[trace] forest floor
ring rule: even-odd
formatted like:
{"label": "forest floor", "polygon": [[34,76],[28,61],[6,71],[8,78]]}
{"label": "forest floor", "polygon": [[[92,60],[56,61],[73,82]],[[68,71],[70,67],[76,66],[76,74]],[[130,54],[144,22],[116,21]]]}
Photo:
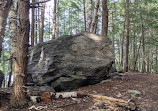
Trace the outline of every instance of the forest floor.
{"label": "forest floor", "polygon": [[[158,75],[154,74],[145,74],[139,73],[130,72],[126,73],[122,73],[117,75],[113,74],[110,79],[103,81],[100,83],[83,87],[76,90],[74,91],[82,91],[91,94],[106,96],[124,100],[127,101],[131,100],[135,103],[137,107],[138,108],[133,111],[158,111]],[[53,99],[46,103],[40,102],[42,103],[29,103],[30,106],[27,108],[22,109],[18,110],[19,109],[9,109],[9,111],[37,111],[35,110],[29,110],[29,108],[34,105],[36,107],[42,106],[43,107],[43,111],[130,111],[130,110],[120,107],[116,109],[113,109],[109,107],[105,104],[101,104],[97,103],[94,99],[88,96],[84,96],[86,97],[76,98],[55,99]],[[7,107],[9,103],[9,99],[0,99],[2,104],[0,111],[7,111]]]}

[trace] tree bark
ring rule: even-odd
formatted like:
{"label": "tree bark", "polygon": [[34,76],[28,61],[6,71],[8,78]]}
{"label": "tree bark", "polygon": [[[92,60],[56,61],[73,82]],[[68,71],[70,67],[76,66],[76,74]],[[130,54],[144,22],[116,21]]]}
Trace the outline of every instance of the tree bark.
{"label": "tree bark", "polygon": [[85,0],[83,0],[84,12],[84,27],[86,32],[86,27],[87,29],[86,24],[86,4]]}
{"label": "tree bark", "polygon": [[147,49],[148,56],[147,57],[147,73],[151,72],[150,71],[150,60],[149,55],[150,51],[149,50],[149,46]]}
{"label": "tree bark", "polygon": [[[42,3],[41,16],[40,23],[40,27],[39,38],[39,42],[43,42],[43,38],[44,30],[44,19],[45,7],[45,3]],[[44,1],[46,0],[42,0]]]}
{"label": "tree bark", "polygon": [[106,37],[107,37],[108,31],[108,13],[107,0],[102,0],[102,11],[103,9],[102,14],[102,35]]}
{"label": "tree bark", "polygon": [[[8,15],[12,1],[13,0],[0,0],[0,61],[1,59],[2,45],[4,34],[5,36],[5,28]],[[1,64],[1,60],[0,62]]]}
{"label": "tree bark", "polygon": [[141,29],[142,33],[141,38],[142,36],[142,42],[143,54],[142,67],[141,73],[142,71],[142,73],[146,72],[145,64],[146,66],[145,61],[145,33],[144,28],[143,19],[142,15],[141,8],[140,0],[138,0],[139,8],[140,13],[140,17]]}
{"label": "tree bark", "polygon": [[157,74],[158,72],[158,64],[157,60],[158,54],[157,49],[158,51],[158,46],[156,44],[156,59],[155,57],[156,61],[155,59],[156,63],[155,70]]}
{"label": "tree bark", "polygon": [[38,9],[36,7],[35,12],[35,44],[37,44],[37,40],[38,32]]}
{"label": "tree bark", "polygon": [[13,72],[12,67],[13,62],[13,58],[15,58],[16,49],[17,35],[18,31],[17,20],[17,14],[16,10],[17,10],[14,5],[14,4],[13,0],[12,3],[9,14],[9,21],[10,25],[9,23],[10,37],[10,58],[9,62],[10,66],[9,64],[10,73],[9,71],[9,76],[8,85],[7,83],[8,87],[10,87],[12,72]]}
{"label": "tree bark", "polygon": [[19,18],[19,32],[17,38],[16,56],[15,64],[14,69],[14,83],[12,95],[11,104],[12,107],[16,107],[21,108],[27,104],[25,92],[26,92],[24,85],[25,87],[25,79],[27,75],[27,64],[28,56],[27,58],[28,53],[29,39],[29,31],[30,27],[29,20],[29,0],[18,0]]}
{"label": "tree bark", "polygon": [[56,0],[54,0],[54,12],[53,17],[54,15],[53,19],[54,18],[53,22],[53,26],[52,39],[55,39],[55,35],[56,23]]}
{"label": "tree bark", "polygon": [[150,67],[150,73],[154,73],[153,66],[153,48],[151,48],[151,55],[150,64],[151,62]]}
{"label": "tree bark", "polygon": [[57,30],[57,37],[59,37],[59,0],[58,1],[56,8],[57,16],[56,15],[56,20],[57,28],[56,26]]}
{"label": "tree bark", "polygon": [[133,60],[134,58],[133,62],[133,71],[137,71],[136,70],[134,67],[135,67],[134,62],[135,64],[136,52],[136,39],[135,35],[136,37],[135,30],[134,28],[134,33],[133,37],[134,35],[133,39],[134,37],[133,42]]}
{"label": "tree bark", "polygon": [[12,65],[13,63],[13,59],[10,59],[9,62],[10,67],[9,65],[9,67],[10,69],[8,82],[7,87],[10,87],[11,85],[11,79],[13,70],[11,69],[13,69]]}
{"label": "tree bark", "polygon": [[127,22],[126,35],[126,61],[125,68],[125,72],[128,72],[128,64],[129,50],[129,34],[130,28],[129,30],[130,25],[129,12],[129,0],[126,0],[126,10]]}
{"label": "tree bark", "polygon": [[2,51],[3,49],[2,54],[2,59],[3,61],[2,68],[4,76],[3,85],[4,89],[6,85],[7,84],[5,84],[7,80],[6,81],[5,68],[5,57],[4,52],[5,54],[4,45],[3,43],[2,46]]}
{"label": "tree bark", "polygon": [[92,0],[89,0],[89,7],[88,20],[87,31],[90,32],[90,30],[92,22]]}
{"label": "tree bark", "polygon": [[[34,44],[34,31],[35,21],[34,17],[35,15],[34,11],[35,12],[34,8],[32,8],[32,18],[31,31],[31,45],[33,48]],[[34,1],[36,0],[32,0],[32,3],[36,2]]]}
{"label": "tree bark", "polygon": [[125,30],[126,26],[125,28],[126,24],[125,26],[126,22],[126,17],[125,15],[124,22],[124,26],[122,35],[122,39],[121,42],[122,40],[121,45],[121,55],[120,53],[121,61],[120,59],[121,63],[121,64],[120,68],[121,66],[120,70],[123,71],[123,59],[124,53],[123,55],[124,51],[123,47],[124,45],[124,40],[125,36],[124,38],[125,32]]}
{"label": "tree bark", "polygon": [[100,0],[96,0],[95,8],[94,13],[94,17],[91,28],[90,27],[90,32],[96,33],[95,32],[95,27],[97,26],[98,18],[99,6]]}
{"label": "tree bark", "polygon": [[14,1],[11,6],[11,8],[9,14],[9,21],[10,25],[9,23],[10,37],[10,58],[13,59],[11,58],[15,57],[16,44],[17,40],[18,27],[17,24],[17,14],[16,9],[14,5]]}
{"label": "tree bark", "polygon": [[4,75],[2,71],[0,69],[0,87],[1,89],[2,85],[4,79]]}

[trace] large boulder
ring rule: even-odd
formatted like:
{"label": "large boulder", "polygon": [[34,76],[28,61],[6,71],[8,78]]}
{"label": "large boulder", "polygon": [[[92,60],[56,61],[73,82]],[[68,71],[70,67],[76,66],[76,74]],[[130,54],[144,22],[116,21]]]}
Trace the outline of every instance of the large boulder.
{"label": "large boulder", "polygon": [[112,65],[114,60],[114,56],[113,52],[112,43],[110,39],[102,36],[86,32],[71,36],[65,36],[46,42],[37,44],[34,48],[30,48],[29,54],[28,69],[28,76],[27,80],[28,82],[32,82],[37,85],[41,86],[42,85],[47,85],[53,87],[56,91],[60,91],[65,90],[78,88],[82,86],[93,84],[97,83],[108,77],[109,71]]}

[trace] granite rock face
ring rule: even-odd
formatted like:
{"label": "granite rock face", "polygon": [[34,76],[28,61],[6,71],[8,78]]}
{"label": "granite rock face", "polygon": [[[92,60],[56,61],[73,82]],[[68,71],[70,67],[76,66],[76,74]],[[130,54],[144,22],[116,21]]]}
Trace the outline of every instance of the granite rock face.
{"label": "granite rock face", "polygon": [[43,85],[47,85],[53,87],[56,91],[60,91],[65,90],[78,88],[82,86],[93,84],[97,83],[108,77],[109,71],[112,66],[114,62],[114,56],[113,52],[112,43],[110,39],[102,36],[86,32],[78,34],[71,36],[65,36],[46,42],[37,44],[34,48],[30,48],[29,54],[28,67],[28,76],[27,80],[28,82],[32,82],[37,85],[41,86]]}

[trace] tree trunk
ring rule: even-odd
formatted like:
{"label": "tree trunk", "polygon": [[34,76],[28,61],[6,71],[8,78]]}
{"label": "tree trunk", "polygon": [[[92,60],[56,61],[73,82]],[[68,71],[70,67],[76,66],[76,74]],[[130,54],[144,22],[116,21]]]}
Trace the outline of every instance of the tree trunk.
{"label": "tree trunk", "polygon": [[156,44],[156,59],[155,57],[156,61],[155,59],[156,63],[155,70],[157,74],[158,72],[158,65],[157,60],[158,54],[157,49],[158,51],[158,46]]}
{"label": "tree trunk", "polygon": [[9,23],[10,37],[10,56],[9,65],[10,63],[9,67],[10,71],[9,73],[8,88],[10,86],[12,73],[13,72],[12,67],[13,62],[13,58],[15,58],[16,49],[17,35],[18,31],[17,20],[17,14],[16,10],[17,10],[14,5],[14,1],[11,6],[11,9],[9,13],[9,21],[10,25]]}
{"label": "tree trunk", "polygon": [[37,40],[38,32],[38,10],[39,9],[35,8],[35,46],[37,44]]}
{"label": "tree trunk", "polygon": [[59,37],[59,0],[58,1],[56,8],[57,15],[56,17],[56,21],[57,27],[56,25],[57,31],[57,37]]}
{"label": "tree trunk", "polygon": [[11,69],[13,69],[12,65],[13,63],[13,59],[11,59],[9,60],[9,64],[10,68],[9,66],[10,69],[8,82],[7,87],[10,87],[11,85],[11,79],[13,70]]}
{"label": "tree trunk", "polygon": [[135,63],[136,55],[136,39],[135,35],[136,37],[135,30],[134,28],[134,33],[133,37],[134,35],[133,39],[134,37],[133,42],[133,60],[134,58],[133,63],[133,69],[131,70],[136,71],[134,63]]}
{"label": "tree trunk", "polygon": [[86,4],[85,0],[83,0],[84,12],[84,27],[86,32],[86,27],[87,29],[86,24]]}
{"label": "tree trunk", "polygon": [[148,53],[147,60],[147,71],[149,74],[150,70],[150,60],[149,55],[150,51],[149,50],[149,45],[148,47],[147,50],[148,48],[147,53]]}
{"label": "tree trunk", "polygon": [[[44,19],[45,7],[45,3],[42,3],[41,16],[40,23],[40,27],[39,38],[39,42],[43,42],[43,38],[44,30]],[[44,1],[46,0],[42,0]]]}
{"label": "tree trunk", "polygon": [[125,72],[128,72],[128,64],[129,50],[129,34],[130,28],[129,30],[130,25],[129,12],[129,0],[126,0],[126,9],[127,23],[126,36],[126,61],[125,68]]}
{"label": "tree trunk", "polygon": [[37,30],[38,25],[37,14],[37,12],[38,14],[37,9],[35,9],[35,46],[37,43],[37,41],[38,29]]}
{"label": "tree trunk", "polygon": [[5,54],[4,56],[5,51],[4,48],[4,44],[2,44],[2,51],[3,49],[2,54],[2,59],[3,61],[2,68],[4,76],[3,85],[4,89],[6,85],[6,83],[5,85],[6,81],[6,77],[5,66]]}
{"label": "tree trunk", "polygon": [[13,0],[1,0],[0,3],[0,62],[1,64],[1,59],[2,45],[3,39],[5,32],[5,28],[8,15],[9,11],[12,1]]}
{"label": "tree trunk", "polygon": [[[71,7],[69,7],[69,31],[71,36],[72,34],[72,18],[71,15],[72,17],[71,12]],[[69,4],[71,4],[71,0],[69,0]]]}
{"label": "tree trunk", "polygon": [[[35,15],[34,11],[35,12],[34,8],[32,8],[32,9],[32,18],[31,31],[31,45],[33,48],[34,44],[34,28],[35,22],[34,24],[35,21],[34,17]],[[36,2],[34,1],[36,0],[32,0],[32,3]]]}
{"label": "tree trunk", "polygon": [[12,95],[11,104],[12,107],[16,107],[21,108],[25,105],[27,104],[25,92],[26,92],[25,87],[24,87],[26,82],[25,79],[27,75],[27,64],[28,56],[27,58],[28,53],[29,39],[29,31],[30,27],[29,20],[29,0],[18,0],[19,18],[19,32],[17,38],[16,56],[15,64],[14,69],[14,83]]}
{"label": "tree trunk", "polygon": [[126,22],[126,17],[125,15],[124,23],[124,27],[122,35],[122,39],[121,42],[122,40],[121,45],[121,55],[120,53],[121,61],[120,59],[121,63],[121,67],[120,70],[123,71],[123,59],[124,61],[123,57],[124,53],[123,55],[124,51],[123,47],[124,45],[124,38],[125,32],[125,28],[126,24],[125,26]]}
{"label": "tree trunk", "polygon": [[0,87],[1,89],[2,85],[4,79],[4,75],[2,71],[0,69]]}
{"label": "tree trunk", "polygon": [[102,0],[102,35],[106,37],[107,37],[108,31],[108,13],[107,0]]}
{"label": "tree trunk", "polygon": [[111,34],[112,38],[111,36],[112,42],[112,44],[114,51],[113,50],[114,55],[114,59],[115,57],[115,52],[114,39],[114,11],[112,11],[112,36]]}
{"label": "tree trunk", "polygon": [[142,42],[143,54],[142,67],[141,73],[142,71],[142,73],[146,72],[145,63],[145,35],[144,28],[143,19],[142,15],[141,8],[140,0],[138,0],[140,13],[140,17],[141,29],[142,33],[141,38],[142,36]]}
{"label": "tree trunk", "polygon": [[54,0],[54,12],[53,17],[54,15],[53,19],[54,18],[53,22],[53,26],[52,39],[55,39],[55,35],[56,23],[56,0]]}
{"label": "tree trunk", "polygon": [[151,55],[150,64],[151,62],[150,67],[150,73],[154,73],[153,66],[153,48],[151,48]]}
{"label": "tree trunk", "polygon": [[16,9],[14,5],[14,1],[11,6],[11,9],[9,13],[9,21],[10,25],[9,23],[10,37],[10,58],[13,59],[11,58],[15,57],[16,44],[17,40],[18,27],[17,24],[17,14]]}
{"label": "tree trunk", "polygon": [[98,20],[98,16],[99,12],[98,14],[99,10],[99,6],[100,0],[96,0],[95,8],[94,13],[94,17],[91,28],[90,27],[90,32],[96,33],[95,32],[95,28],[97,25]]}
{"label": "tree trunk", "polygon": [[92,22],[92,0],[89,0],[89,7],[88,20],[87,31],[90,32],[90,30]]}

